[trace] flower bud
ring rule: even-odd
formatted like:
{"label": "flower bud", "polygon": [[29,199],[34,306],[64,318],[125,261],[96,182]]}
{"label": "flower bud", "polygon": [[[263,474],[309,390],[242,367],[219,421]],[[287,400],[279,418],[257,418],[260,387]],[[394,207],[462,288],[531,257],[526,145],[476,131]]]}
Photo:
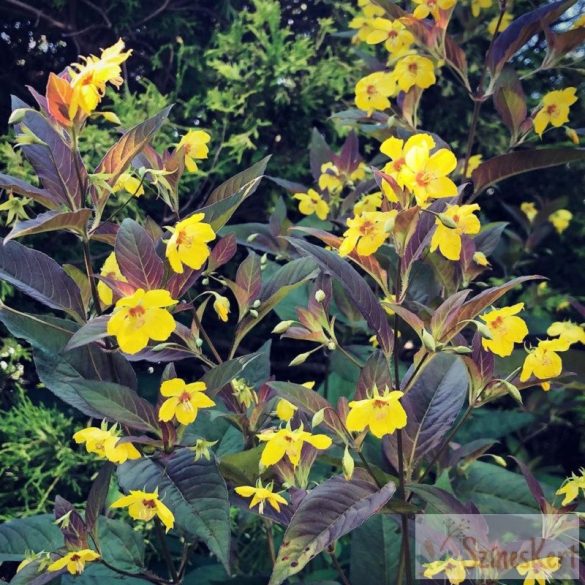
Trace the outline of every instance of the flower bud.
{"label": "flower bud", "polygon": [[488,326],[478,321],[473,321],[476,327],[478,332],[484,339],[491,340],[493,339],[493,336]]}
{"label": "flower bud", "polygon": [[421,335],[421,339],[423,344],[426,349],[432,352],[436,352],[436,343],[432,335],[425,329],[423,329]]}
{"label": "flower bud", "polygon": [[444,226],[450,229],[454,229],[457,228],[457,223],[451,218],[445,214],[443,213],[439,213],[438,212],[437,217]]}
{"label": "flower bud", "polygon": [[334,351],[336,348],[336,344],[334,341],[330,341],[327,345],[327,349],[331,351]]}
{"label": "flower bud", "polygon": [[312,418],[311,427],[314,428],[316,427],[323,422],[325,409],[321,409],[315,413]]}
{"label": "flower bud", "polygon": [[285,399],[280,399],[277,404],[276,409],[276,414],[279,419],[283,421],[287,422],[292,419],[297,408],[297,407],[287,400]]}
{"label": "flower bud", "polygon": [[463,355],[470,354],[472,353],[472,349],[468,347],[464,346],[457,346],[450,348],[450,350],[459,355]]}
{"label": "flower bud", "polygon": [[290,320],[285,320],[287,321],[282,321],[275,326],[272,331],[273,334],[281,334],[286,332],[295,322],[296,321]]}
{"label": "flower bud", "polygon": [[314,297],[317,302],[323,302],[326,298],[326,293],[322,290],[320,289],[316,291]]}
{"label": "flower bud", "polygon": [[478,251],[473,254],[472,258],[474,263],[484,267],[489,266],[490,264],[487,258],[484,253]]}
{"label": "flower bud", "polygon": [[204,277],[202,280],[202,285],[207,286],[208,286],[210,281],[208,277]]}
{"label": "flower bud", "polygon": [[342,466],[344,478],[348,481],[352,479],[353,474],[355,466],[355,462],[354,462],[353,458],[349,452],[348,446],[346,445],[343,456],[342,461]]}
{"label": "flower bud", "polygon": [[259,234],[255,233],[251,234],[246,238],[247,243],[248,242],[252,242],[257,238]]}
{"label": "flower bud", "polygon": [[567,137],[574,143],[572,144],[579,145],[580,141],[577,133],[574,129],[567,127],[565,129]]}
{"label": "flower bud", "polygon": [[523,404],[522,398],[519,390],[517,387],[506,380],[500,380],[500,382],[504,387],[509,395],[517,402],[521,405]]}
{"label": "flower bud", "polygon": [[252,305],[253,308],[257,309],[261,304],[261,302],[258,298],[257,301],[256,299]]}
{"label": "flower bud", "polygon": [[252,317],[256,319],[259,315],[258,311],[254,309],[250,309],[249,312]]}
{"label": "flower bud", "polygon": [[494,462],[502,467],[506,468],[507,467],[507,463],[504,458],[498,455],[490,454],[490,456],[494,461]]}
{"label": "flower bud", "polygon": [[203,344],[203,343],[202,339],[198,337],[195,341],[195,344],[197,348],[201,348]]}
{"label": "flower bud", "polygon": [[28,108],[18,108],[14,110],[13,110],[9,118],[8,123],[11,124],[15,124],[21,122],[28,111],[32,111]]}
{"label": "flower bud", "polygon": [[297,366],[302,364],[307,360],[310,355],[310,352],[306,352],[296,356],[289,364],[289,366]]}

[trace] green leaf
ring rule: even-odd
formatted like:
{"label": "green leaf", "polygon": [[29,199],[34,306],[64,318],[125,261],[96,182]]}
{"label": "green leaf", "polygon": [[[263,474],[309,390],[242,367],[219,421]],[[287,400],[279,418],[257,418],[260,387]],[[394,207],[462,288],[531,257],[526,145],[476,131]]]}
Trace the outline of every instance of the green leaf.
{"label": "green leaf", "polygon": [[533,423],[536,419],[532,413],[515,410],[497,410],[486,408],[474,411],[472,417],[458,430],[455,440],[459,443],[465,444],[478,439],[497,439],[513,433]]}
{"label": "green leaf", "polygon": [[64,546],[64,538],[59,528],[55,525],[53,514],[44,514],[21,519],[11,520],[0,525],[0,562],[11,561],[22,561],[29,552],[52,552]]}
{"label": "green leaf", "polygon": [[331,273],[340,283],[344,287],[352,301],[357,307],[372,329],[376,332],[380,346],[386,354],[392,353],[393,337],[388,322],[388,317],[382,308],[379,301],[365,281],[352,266],[337,255],[329,251],[299,239],[288,238],[289,243],[300,252],[313,258],[323,270]]}
{"label": "green leaf", "polygon": [[4,240],[5,243],[14,238],[21,237],[28,235],[43,233],[54,231],[65,230],[80,234],[86,234],[87,223],[92,213],[90,209],[83,208],[73,211],[49,211],[38,215],[32,219],[17,222]]}
{"label": "green leaf", "polygon": [[98,538],[99,546],[103,559],[109,564],[118,569],[134,573],[138,573],[144,566],[144,546],[145,544],[143,536],[140,532],[135,531],[131,525],[123,521],[101,516],[98,523]]}
{"label": "green leaf", "polygon": [[499,115],[506,126],[510,131],[512,138],[512,142],[515,142],[519,134],[520,127],[527,117],[527,110],[526,99],[521,82],[514,69],[510,67],[506,67],[498,78],[493,97],[494,104]]}
{"label": "green leaf", "polygon": [[206,383],[207,387],[206,393],[211,397],[215,396],[223,387],[239,376],[244,371],[245,367],[253,361],[259,358],[261,354],[258,352],[236,358],[223,362],[217,366],[209,370],[203,375],[202,380]]}
{"label": "green leaf", "polygon": [[347,481],[341,476],[330,478],[309,492],[301,502],[293,516],[284,536],[270,580],[269,585],[279,585],[287,579],[302,570],[308,562],[327,547],[346,534],[354,530],[382,508],[395,492],[395,484],[390,482],[380,489],[357,470],[352,480]]}
{"label": "green leaf", "polygon": [[131,286],[148,290],[160,288],[164,273],[164,267],[162,259],[156,253],[155,244],[144,228],[135,221],[127,218],[122,223],[116,237],[115,254],[121,272],[126,278]]}
{"label": "green leaf", "polygon": [[[226,199],[240,192],[244,192],[246,197],[250,196],[256,190],[265,171],[271,156],[267,156],[243,171],[237,174],[226,181],[213,190],[206,202],[207,206]],[[207,214],[205,219],[208,221]]]}
{"label": "green leaf", "polygon": [[473,172],[472,177],[475,193],[479,193],[495,183],[516,175],[536,170],[558,166],[573,162],[585,160],[585,148],[544,148],[536,150],[518,151],[494,157],[484,162]]}
{"label": "green leaf", "polygon": [[395,585],[398,570],[401,546],[401,538],[398,523],[392,518],[385,515],[376,515],[354,531],[351,536],[351,547],[350,580],[353,585]]}
{"label": "green leaf", "polygon": [[235,485],[254,485],[258,477],[260,460],[264,445],[260,445],[255,448],[225,455],[221,458],[219,466],[223,477]]}
{"label": "green leaf", "polygon": [[179,449],[168,456],[162,456],[158,459],[144,458],[126,463],[118,467],[118,474],[120,485],[125,491],[135,490],[158,491],[162,499],[175,516],[175,527],[186,535],[188,540],[198,539],[203,541],[229,571],[230,528],[228,495],[227,488],[215,461],[194,460],[193,452],[187,449]]}
{"label": "green leaf", "polygon": [[5,242],[0,237],[0,279],[8,282],[26,294],[49,307],[67,312],[75,318],[84,318],[84,310],[80,292],[76,284],[54,260],[40,251],[34,250],[14,241]]}
{"label": "green leaf", "polygon": [[111,462],[108,461],[103,464],[93,482],[87,497],[85,512],[85,521],[87,532],[92,534],[98,519],[103,510],[107,497],[114,466]]}

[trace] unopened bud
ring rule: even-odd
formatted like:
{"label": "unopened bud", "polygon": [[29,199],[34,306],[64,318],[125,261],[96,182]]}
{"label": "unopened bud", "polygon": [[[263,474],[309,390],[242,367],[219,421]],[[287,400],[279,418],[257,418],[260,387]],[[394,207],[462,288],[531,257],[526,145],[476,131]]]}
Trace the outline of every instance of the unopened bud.
{"label": "unopened bud", "polygon": [[451,218],[445,214],[443,213],[439,213],[438,212],[437,217],[444,226],[450,229],[454,229],[457,228],[457,223]]}
{"label": "unopened bud", "polygon": [[395,218],[394,216],[385,221],[384,230],[386,233],[390,233],[393,231],[395,224]]}
{"label": "unopened bud", "polygon": [[468,347],[464,346],[456,346],[449,349],[455,353],[461,355],[471,354],[472,353],[472,349]]}
{"label": "unopened bud", "polygon": [[312,418],[311,427],[314,428],[316,427],[323,422],[325,409],[321,409],[315,413]]}
{"label": "unopened bud", "polygon": [[24,117],[28,111],[31,111],[27,108],[18,108],[14,110],[13,110],[9,118],[8,123],[11,124],[15,124],[21,122]]}
{"label": "unopened bud", "polygon": [[580,139],[579,141],[579,137],[577,133],[574,129],[567,127],[565,129],[567,137],[576,145],[579,145]]}
{"label": "unopened bud", "polygon": [[261,256],[260,261],[261,265],[266,264],[268,260],[267,254],[266,253]]}
{"label": "unopened bud", "polygon": [[257,310],[253,309],[250,309],[249,311],[250,315],[254,318],[258,318],[259,315]]}
{"label": "unopened bud", "polygon": [[326,298],[326,293],[322,290],[320,289],[316,291],[314,297],[317,302],[323,302]]}
{"label": "unopened bud", "polygon": [[292,320],[285,320],[287,321],[282,321],[275,326],[272,331],[273,334],[279,334],[284,333],[296,322]]}
{"label": "unopened bud", "polygon": [[507,467],[507,463],[504,458],[498,455],[491,454],[489,455],[494,461],[494,462],[502,467],[506,468]]}
{"label": "unopened bud", "polygon": [[208,286],[210,281],[208,277],[204,277],[202,280],[202,284],[205,286]]}
{"label": "unopened bud", "polygon": [[476,326],[478,332],[484,339],[491,340],[493,339],[493,336],[488,326],[478,321],[473,321]]}
{"label": "unopened bud", "polygon": [[517,402],[521,405],[523,404],[522,398],[519,390],[517,387],[506,380],[500,380],[500,382],[505,388],[508,394]]}
{"label": "unopened bud", "polygon": [[251,234],[246,238],[247,243],[248,242],[252,242],[256,239],[259,234],[255,233]]}
{"label": "unopened bud", "polygon": [[436,344],[435,340],[431,334],[425,329],[423,329],[421,335],[421,339],[423,344],[426,349],[432,352],[436,352]]}
{"label": "unopened bud", "polygon": [[261,301],[258,299],[253,302],[252,307],[256,309],[256,308],[260,307]]}
{"label": "unopened bud", "polygon": [[336,344],[334,341],[330,341],[327,345],[327,349],[331,351],[334,351],[336,348]]}
{"label": "unopened bud", "polygon": [[196,338],[195,343],[195,344],[197,348],[201,348],[203,344],[203,342],[201,338]]}
{"label": "unopened bud", "polygon": [[347,445],[346,445],[343,456],[342,461],[342,466],[344,478],[348,481],[352,479],[353,474],[355,466],[355,463],[350,453]]}
{"label": "unopened bud", "polygon": [[296,356],[289,364],[289,366],[297,366],[302,364],[307,360],[310,355],[310,352],[306,352]]}

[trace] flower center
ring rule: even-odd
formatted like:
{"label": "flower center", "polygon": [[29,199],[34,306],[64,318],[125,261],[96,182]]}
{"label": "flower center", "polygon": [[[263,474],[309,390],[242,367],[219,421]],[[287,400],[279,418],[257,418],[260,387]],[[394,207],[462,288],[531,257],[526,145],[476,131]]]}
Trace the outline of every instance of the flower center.
{"label": "flower center", "polygon": [[505,319],[501,316],[498,316],[495,320],[491,322],[491,328],[496,329],[498,329],[502,327],[504,320]]}
{"label": "flower center", "polygon": [[408,65],[408,70],[415,75],[418,69],[418,64],[413,62]]}
{"label": "flower center", "polygon": [[145,308],[140,305],[136,305],[138,306],[132,307],[130,308],[128,312],[131,318],[139,318],[143,316],[146,312]]}
{"label": "flower center", "polygon": [[368,85],[367,90],[367,94],[370,95],[374,95],[377,93],[375,85]]}
{"label": "flower center", "polygon": [[415,182],[421,187],[427,187],[431,181],[431,177],[427,172],[423,171],[419,171],[416,175],[415,178]]}
{"label": "flower center", "polygon": [[554,114],[557,110],[557,106],[554,104],[552,104],[546,107],[546,113],[550,115]]}
{"label": "flower center", "polygon": [[155,500],[151,499],[144,499],[142,502],[143,506],[146,508],[150,509],[154,509],[156,506]]}
{"label": "flower center", "polygon": [[77,554],[73,554],[71,557],[71,561],[76,562],[76,561],[80,560],[81,557]]}
{"label": "flower center", "polygon": [[365,220],[360,227],[360,231],[361,235],[365,236],[369,235],[373,233],[375,229],[375,225],[372,221],[368,220]]}
{"label": "flower center", "polygon": [[189,403],[191,399],[191,396],[188,391],[187,393],[186,391],[180,395],[179,400],[184,403]]}

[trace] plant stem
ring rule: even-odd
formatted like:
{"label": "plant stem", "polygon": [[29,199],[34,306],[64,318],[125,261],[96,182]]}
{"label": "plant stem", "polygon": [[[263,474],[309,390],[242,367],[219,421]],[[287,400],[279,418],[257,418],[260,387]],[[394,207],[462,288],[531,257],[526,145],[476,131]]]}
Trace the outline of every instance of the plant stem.
{"label": "plant stem", "polygon": [[222,363],[223,361],[215,346],[205,330],[202,325],[201,321],[198,316],[196,311],[194,308],[193,314],[193,318],[197,327],[203,338],[209,346],[212,352],[218,363]]}
{"label": "plant stem", "polygon": [[365,364],[361,362],[358,358],[354,356],[340,345],[341,344],[337,344],[337,349],[342,353],[355,365],[360,369],[364,368]]}
{"label": "plant stem", "polygon": [[159,541],[162,555],[168,570],[171,579],[173,583],[179,582],[178,575],[168,548],[166,540],[161,521],[155,516],[155,526],[157,537]]}
{"label": "plant stem", "polygon": [[356,451],[361,461],[368,472],[372,478],[375,482],[379,489],[383,489],[383,485],[376,476],[373,471],[373,470],[361,451],[356,449]]}
{"label": "plant stem", "polygon": [[485,57],[479,81],[475,92],[473,96],[474,102],[474,107],[470,129],[468,135],[463,171],[463,176],[466,176],[473,146],[475,139],[481,106],[485,98],[483,88],[484,83],[488,67],[488,63],[487,59],[491,52],[495,39],[499,32],[506,9],[507,1],[501,2],[498,20]]}
{"label": "plant stem", "polygon": [[343,585],[351,585],[351,583],[347,577],[340,563],[334,550],[330,550],[330,555],[334,566],[336,570]]}
{"label": "plant stem", "polygon": [[101,315],[101,307],[98,293],[93,271],[90,250],[89,243],[86,239],[82,240],[84,261],[86,273],[88,278],[93,301],[95,310],[97,315]]}
{"label": "plant stem", "polygon": [[270,520],[263,518],[266,534],[267,540],[267,544],[272,565],[273,566],[275,565],[276,559],[275,547],[273,535],[272,530],[272,525]]}

